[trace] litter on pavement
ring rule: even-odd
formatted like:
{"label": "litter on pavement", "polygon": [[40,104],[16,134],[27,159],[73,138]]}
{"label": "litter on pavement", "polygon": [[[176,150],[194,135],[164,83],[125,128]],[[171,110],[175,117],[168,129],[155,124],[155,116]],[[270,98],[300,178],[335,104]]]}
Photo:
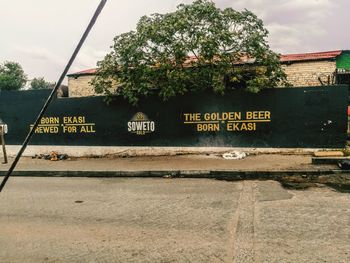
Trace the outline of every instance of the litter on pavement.
{"label": "litter on pavement", "polygon": [[225,159],[228,160],[237,160],[245,158],[247,155],[246,153],[237,151],[232,151],[234,152],[225,153],[221,156]]}

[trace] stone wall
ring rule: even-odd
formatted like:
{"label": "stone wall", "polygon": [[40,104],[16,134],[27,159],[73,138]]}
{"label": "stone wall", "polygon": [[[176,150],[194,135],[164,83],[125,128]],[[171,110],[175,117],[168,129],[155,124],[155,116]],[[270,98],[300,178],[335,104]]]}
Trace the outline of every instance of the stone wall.
{"label": "stone wall", "polygon": [[320,77],[324,84],[328,84],[327,83],[329,75],[331,82],[334,73],[336,69],[336,61],[309,61],[307,62],[297,62],[290,64],[283,64],[282,66],[285,71],[287,75],[288,80],[292,85],[296,87],[305,86],[320,86],[321,84],[318,78]]}
{"label": "stone wall", "polygon": [[97,96],[101,94],[95,94],[94,88],[90,83],[94,76],[92,75],[83,75],[85,76],[73,77],[68,77],[69,97],[78,97],[93,96]]}

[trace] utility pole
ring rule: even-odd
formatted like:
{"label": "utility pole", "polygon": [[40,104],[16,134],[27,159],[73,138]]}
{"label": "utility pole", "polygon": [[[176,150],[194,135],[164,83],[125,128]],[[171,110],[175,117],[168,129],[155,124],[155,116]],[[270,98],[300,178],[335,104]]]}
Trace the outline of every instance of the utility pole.
{"label": "utility pole", "polygon": [[90,22],[82,36],[78,44],[66,66],[54,88],[46,101],[39,114],[32,128],[27,135],[17,155],[8,171],[2,181],[0,185],[0,192],[2,191],[12,173],[21,157],[40,122],[41,119],[45,113],[53,98],[58,89],[61,85],[72,64],[74,61],[82,46],[94,25],[98,17],[106,4],[107,0],[101,0],[101,1],[96,10]]}

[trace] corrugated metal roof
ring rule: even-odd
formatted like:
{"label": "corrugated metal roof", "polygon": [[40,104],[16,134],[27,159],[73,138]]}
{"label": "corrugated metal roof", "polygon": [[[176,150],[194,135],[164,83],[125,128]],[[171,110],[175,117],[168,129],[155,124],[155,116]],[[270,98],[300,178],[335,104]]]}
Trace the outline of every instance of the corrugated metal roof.
{"label": "corrugated metal roof", "polygon": [[[281,55],[280,58],[280,63],[293,62],[312,61],[319,60],[334,59],[338,56],[344,51],[342,50],[338,50],[334,51],[330,51],[320,52],[309,53],[291,54]],[[96,74],[96,69],[89,69],[77,72],[67,75],[73,77],[87,75],[92,75]],[[251,63],[253,59],[249,59],[245,56],[243,56],[241,60],[236,63],[238,64]],[[189,66],[192,62],[196,60],[196,57],[192,56],[190,56],[184,63],[185,66]]]}
{"label": "corrugated metal roof", "polygon": [[309,53],[295,54],[291,54],[281,55],[280,60],[282,62],[304,61],[320,60],[327,59],[331,59],[335,58],[341,54],[342,52],[342,50],[337,50],[335,51],[329,51],[321,52]]}
{"label": "corrugated metal roof", "polygon": [[88,75],[92,75],[96,74],[97,69],[95,68],[91,69],[89,69],[77,72],[70,74],[66,75],[69,76],[73,76]]}

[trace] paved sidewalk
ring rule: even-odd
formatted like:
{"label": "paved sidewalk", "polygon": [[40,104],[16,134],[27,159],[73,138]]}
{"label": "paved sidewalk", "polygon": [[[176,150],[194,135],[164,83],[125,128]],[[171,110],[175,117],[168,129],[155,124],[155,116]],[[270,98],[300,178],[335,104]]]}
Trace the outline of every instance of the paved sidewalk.
{"label": "paved sidewalk", "polygon": [[[225,160],[221,155],[190,155],[168,156],[149,156],[141,157],[115,158],[111,157],[99,158],[76,158],[60,161],[52,161],[40,159],[34,159],[27,157],[22,157],[15,171],[83,171],[99,172],[106,171],[132,172],[153,171],[241,171],[277,171],[324,171],[338,169],[337,165],[313,165],[311,162],[311,155],[292,155],[270,154],[261,154],[259,155],[252,155],[240,160]],[[0,165],[0,171],[7,171],[14,159],[9,159],[9,163]]]}

